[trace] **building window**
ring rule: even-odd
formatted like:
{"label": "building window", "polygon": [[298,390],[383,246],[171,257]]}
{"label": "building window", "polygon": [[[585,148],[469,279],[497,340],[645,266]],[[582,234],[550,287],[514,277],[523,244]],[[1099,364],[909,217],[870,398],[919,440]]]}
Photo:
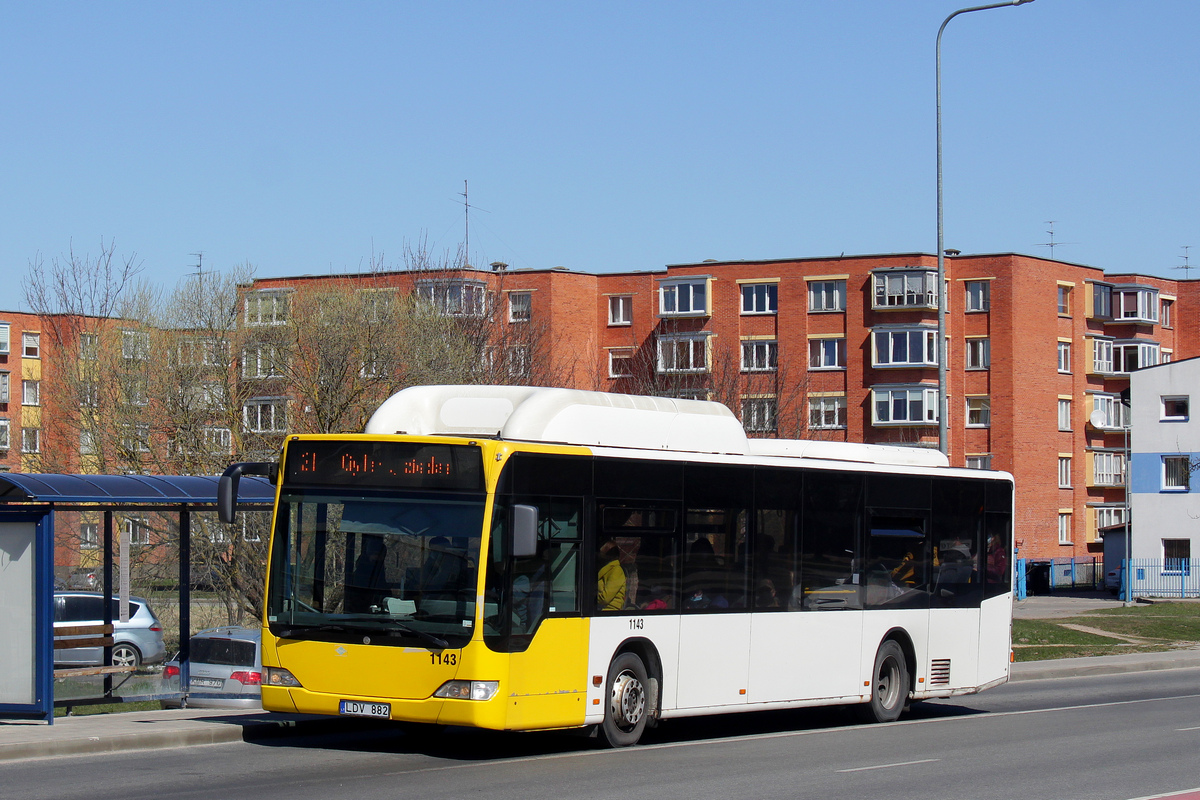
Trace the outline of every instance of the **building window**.
{"label": "building window", "polygon": [[529,379],[532,369],[531,351],[529,345],[513,345],[505,348],[505,374],[508,379]]}
{"label": "building window", "polygon": [[261,379],[282,377],[283,373],[281,359],[277,349],[274,345],[261,344],[248,347],[242,353],[242,377],[249,379]]}
{"label": "building window", "polygon": [[531,320],[531,301],[532,295],[528,292],[514,292],[509,294],[509,322],[525,322]]}
{"label": "building window", "polygon": [[664,283],[660,288],[660,313],[664,316],[701,316],[707,314],[707,279]]}
{"label": "building window", "polygon": [[873,423],[878,425],[899,424],[923,424],[938,423],[938,392],[937,388],[911,387],[897,387],[895,388],[873,388]]}
{"label": "building window", "polygon": [[1113,290],[1112,286],[1103,284],[1093,284],[1093,317],[1103,319],[1110,319],[1112,316],[1112,294]]}
{"label": "building window", "polygon": [[631,325],[632,315],[632,296],[626,295],[622,296],[613,296],[609,297],[609,309],[608,324],[612,326],[624,326]]}
{"label": "building window", "polygon": [[0,404],[7,404],[10,400],[10,373],[6,371],[2,371],[0,374]]}
{"label": "building window", "polygon": [[146,423],[140,423],[133,425],[125,425],[121,440],[121,447],[128,454],[149,452],[150,425]]}
{"label": "building window", "polygon": [[874,289],[874,309],[896,308],[936,308],[938,303],[937,273],[933,271],[891,271],[874,273],[872,277]]}
{"label": "building window", "polygon": [[965,312],[985,312],[989,310],[990,304],[990,281],[967,281],[965,285],[966,289],[966,297]]}
{"label": "building window", "polygon": [[1058,543],[1061,545],[1068,545],[1072,544],[1072,514],[1069,512],[1060,512],[1058,515]]}
{"label": "building window", "polygon": [[657,344],[657,370],[661,373],[699,373],[707,371],[708,361],[707,355],[708,339],[707,335],[676,335],[659,337]]}
{"label": "building window", "polygon": [[874,367],[937,366],[936,329],[924,327],[915,329],[879,330],[873,332],[874,352]]}
{"label": "building window", "polygon": [[22,355],[26,358],[40,358],[40,333],[24,332],[22,337],[23,345]]}
{"label": "building window", "polygon": [[82,381],[79,386],[80,398],[80,407],[95,408],[99,407],[100,402],[99,391],[99,384],[94,381]]}
{"label": "building window", "polygon": [[1154,323],[1158,321],[1158,313],[1159,303],[1157,290],[1145,288],[1114,289],[1114,302],[1115,318],[1122,321]]}
{"label": "building window", "polygon": [[0,418],[0,450],[6,451],[10,449],[10,421],[6,418]]}
{"label": "building window", "polygon": [[1189,417],[1189,396],[1165,396],[1161,397],[1161,414],[1160,419],[1163,421],[1187,421]]}
{"label": "building window", "polygon": [[89,522],[80,524],[80,533],[81,549],[88,550],[100,549],[100,540],[99,533],[100,527],[98,523],[92,522]]}
{"label": "building window", "polygon": [[838,338],[815,338],[809,340],[809,368],[813,370],[836,369],[845,369],[846,363],[846,338],[836,337]]}
{"label": "building window", "polygon": [[98,334],[92,333],[81,333],[79,337],[79,357],[84,360],[97,360],[99,356],[99,338]]}
{"label": "building window", "polygon": [[40,429],[28,427],[22,427],[22,453],[40,453]]}
{"label": "building window", "polygon": [[1095,486],[1124,486],[1125,480],[1125,469],[1126,459],[1124,453],[1108,451],[1095,451],[1093,455],[1093,481]]}
{"label": "building window", "polygon": [[1100,412],[1100,419],[1101,423],[1098,427],[1105,429],[1118,430],[1129,426],[1130,419],[1129,408],[1121,402],[1119,396],[1112,395],[1094,394],[1093,399],[1093,410]]}
{"label": "building window", "polygon": [[1060,284],[1057,289],[1058,303],[1058,314],[1062,316],[1070,315],[1071,311],[1071,299],[1072,287]]}
{"label": "building window", "polygon": [[203,442],[207,449],[211,452],[229,453],[232,447],[232,432],[229,428],[219,427],[205,427],[202,431]]}
{"label": "building window", "polygon": [[288,298],[286,293],[270,291],[257,291],[246,294],[244,302],[245,316],[245,324],[255,326],[268,326],[285,324],[288,320]]}
{"label": "building window", "polygon": [[1165,349],[1160,350],[1159,363],[1164,364],[1170,363],[1173,359],[1173,351]]}
{"label": "building window", "polygon": [[1157,343],[1136,341],[1138,342],[1127,342],[1115,343],[1113,347],[1114,359],[1114,372],[1118,374],[1126,374],[1147,367],[1157,365],[1160,359],[1160,347]]}
{"label": "building window", "polygon": [[1190,574],[1190,551],[1191,539],[1163,539],[1163,574],[1184,575]]}
{"label": "building window", "polygon": [[123,521],[123,527],[124,533],[128,538],[129,544],[135,546],[148,546],[150,543],[150,528],[146,520],[141,518],[125,518]]}
{"label": "building window", "polygon": [[1070,488],[1072,484],[1071,479],[1071,465],[1072,461],[1071,457],[1060,456],[1058,459],[1058,484],[1059,488]]}
{"label": "building window", "polygon": [[774,283],[765,283],[761,284],[744,284],[741,288],[741,314],[772,314],[777,313],[777,294],[778,286]]}
{"label": "building window", "polygon": [[845,310],[846,290],[846,280],[830,280],[826,281],[808,281],[809,312],[841,312]]}
{"label": "building window", "polygon": [[1058,359],[1058,373],[1071,373],[1071,343],[1059,341],[1057,349]]}
{"label": "building window", "polygon": [[1172,327],[1172,318],[1173,300],[1164,299],[1161,301],[1160,314],[1160,323],[1163,327],[1168,328]]}
{"label": "building window", "polygon": [[991,462],[992,456],[989,454],[981,455],[967,455],[965,464],[967,468],[988,470],[991,469]]}
{"label": "building window", "polygon": [[40,405],[40,381],[34,380],[26,380],[22,382],[23,395],[22,393],[22,405],[29,406],[36,406]]}
{"label": "building window", "polygon": [[742,400],[742,418],[743,426],[747,432],[764,433],[776,431],[777,402],[775,398],[752,398]]}
{"label": "building window", "polygon": [[990,366],[990,340],[986,338],[972,338],[966,340],[965,354],[966,368],[972,370],[987,370]]}
{"label": "building window", "polygon": [[9,323],[0,323],[0,355],[5,355],[10,353],[10,343],[11,329]]}
{"label": "building window", "polygon": [[91,455],[97,452],[96,436],[93,430],[80,430],[80,455]]}
{"label": "building window", "polygon": [[430,305],[436,313],[446,316],[481,317],[485,315],[488,307],[486,286],[482,282],[470,281],[448,280],[444,281],[422,281],[417,283],[417,297]]}
{"label": "building window", "polygon": [[150,334],[144,331],[122,330],[122,357],[128,361],[143,361],[148,360],[150,352]]}
{"label": "building window", "polygon": [[633,373],[633,353],[630,351],[609,351],[609,378],[615,378],[632,377]]}
{"label": "building window", "polygon": [[1113,373],[1113,344],[1112,340],[1104,339],[1092,339],[1093,372],[1099,374],[1109,374]]}
{"label": "building window", "polygon": [[778,346],[776,341],[766,341],[755,340],[741,342],[741,370],[749,372],[765,372],[777,370],[777,354]]}
{"label": "building window", "polygon": [[847,427],[846,419],[847,401],[845,396],[827,396],[823,397],[809,397],[809,428],[814,430],[827,429],[843,429]]}
{"label": "building window", "polygon": [[1058,398],[1058,430],[1063,431],[1068,431],[1072,430],[1072,421],[1071,417],[1072,411],[1072,402],[1070,399]]}
{"label": "building window", "polygon": [[1101,530],[1115,526],[1123,525],[1125,520],[1125,510],[1124,506],[1095,506],[1096,525],[1097,530]]}
{"label": "building window", "polygon": [[1187,491],[1190,486],[1190,456],[1163,456],[1162,487],[1163,491]]}
{"label": "building window", "polygon": [[966,400],[966,427],[990,427],[990,399],[987,397],[968,397]]}
{"label": "building window", "polygon": [[262,433],[283,432],[286,428],[286,400],[279,398],[263,398],[249,401],[243,407],[245,429],[251,432]]}

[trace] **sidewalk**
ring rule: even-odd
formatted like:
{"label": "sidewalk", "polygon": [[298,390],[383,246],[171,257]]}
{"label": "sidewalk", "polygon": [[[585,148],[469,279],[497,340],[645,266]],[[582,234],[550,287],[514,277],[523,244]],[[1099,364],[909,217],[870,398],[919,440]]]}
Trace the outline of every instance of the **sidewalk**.
{"label": "sidewalk", "polygon": [[329,717],[220,709],[173,709],[63,717],[56,718],[53,725],[32,721],[0,720],[0,762],[19,759],[167,748],[267,739],[275,737],[325,734],[341,728],[350,729],[363,727],[363,721]]}

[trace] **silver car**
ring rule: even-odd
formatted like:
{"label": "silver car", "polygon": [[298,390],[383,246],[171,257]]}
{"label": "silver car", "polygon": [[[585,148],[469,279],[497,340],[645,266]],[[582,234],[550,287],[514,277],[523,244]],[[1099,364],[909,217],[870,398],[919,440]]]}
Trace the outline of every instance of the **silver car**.
{"label": "silver car", "polygon": [[[114,597],[111,601],[111,616],[114,628],[111,665],[137,667],[145,663],[156,663],[163,660],[165,653],[162,625],[145,599],[138,597],[129,597],[129,622],[120,622],[119,599]],[[57,642],[69,642],[73,639],[94,639],[96,636],[78,635],[68,636],[58,633],[62,628],[102,625],[104,618],[104,594],[96,592],[58,591],[54,597],[54,624]],[[104,649],[98,645],[55,649],[54,660],[57,666],[101,666]]]}
{"label": "silver car", "polygon": [[[162,701],[163,707],[230,708],[261,709],[261,630],[256,628],[226,626],[196,633],[189,641],[189,684],[186,696]],[[177,658],[166,663],[163,672],[163,694],[179,693],[181,665]]]}

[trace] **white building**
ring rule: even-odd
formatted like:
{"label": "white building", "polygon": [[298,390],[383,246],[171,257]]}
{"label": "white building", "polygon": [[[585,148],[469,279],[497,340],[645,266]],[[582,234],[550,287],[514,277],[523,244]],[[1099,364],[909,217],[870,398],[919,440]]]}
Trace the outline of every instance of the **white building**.
{"label": "white building", "polygon": [[1192,473],[1200,463],[1200,418],[1190,414],[1192,395],[1200,402],[1200,358],[1193,358],[1141,369],[1131,373],[1131,428],[1130,499],[1132,523],[1132,555],[1135,571],[1134,595],[1178,595],[1186,584],[1189,595],[1200,591],[1198,583],[1190,562],[1200,554],[1200,477]]}

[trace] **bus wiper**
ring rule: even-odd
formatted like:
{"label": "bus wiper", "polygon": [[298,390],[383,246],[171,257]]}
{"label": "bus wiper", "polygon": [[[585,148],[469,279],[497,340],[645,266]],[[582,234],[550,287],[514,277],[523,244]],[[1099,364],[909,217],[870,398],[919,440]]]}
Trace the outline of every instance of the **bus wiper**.
{"label": "bus wiper", "polygon": [[415,636],[421,640],[439,649],[448,649],[450,646],[446,640],[424,631],[422,631],[399,622],[392,622],[391,626],[404,632]]}
{"label": "bus wiper", "polygon": [[377,626],[328,623],[316,625],[302,625],[283,628],[277,635],[283,638],[290,638],[298,633],[329,632],[347,633],[354,632],[365,632],[378,635],[393,636],[397,634],[388,628],[398,629],[404,633],[413,636],[439,649],[447,649],[451,646],[446,640],[431,634],[398,622],[390,621],[384,629]]}
{"label": "bus wiper", "polygon": [[291,638],[298,633],[331,632],[347,633],[351,630],[346,626],[335,624],[328,623],[316,625],[295,625],[283,628],[276,634],[282,638]]}

